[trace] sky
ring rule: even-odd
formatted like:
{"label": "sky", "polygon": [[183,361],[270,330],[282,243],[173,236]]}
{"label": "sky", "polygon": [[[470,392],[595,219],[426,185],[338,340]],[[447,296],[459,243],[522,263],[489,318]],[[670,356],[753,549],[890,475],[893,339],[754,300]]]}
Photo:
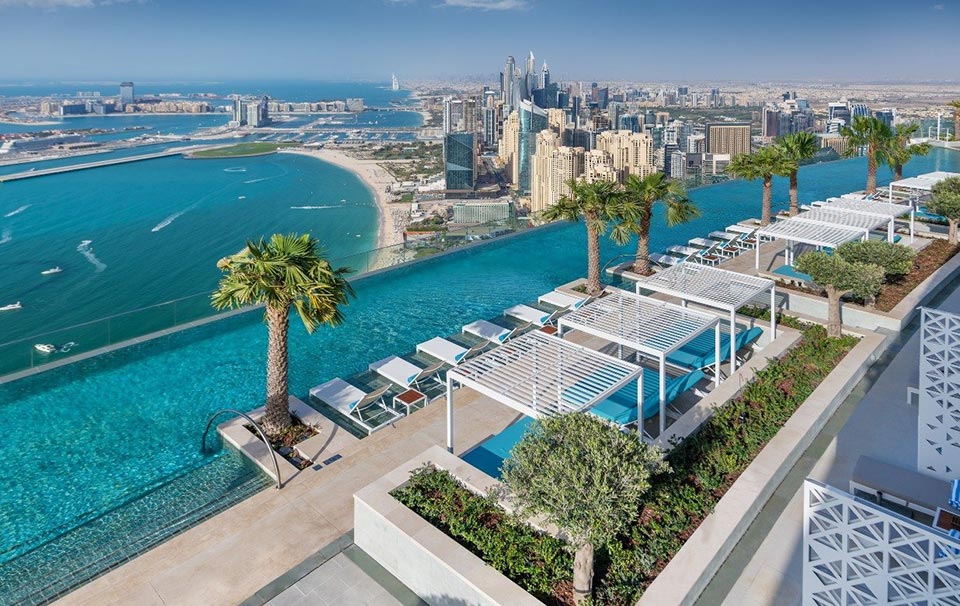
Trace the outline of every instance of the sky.
{"label": "sky", "polygon": [[226,80],[234,79],[387,80],[393,71],[402,79],[496,76],[509,53],[520,63],[529,51],[549,63],[553,79],[656,81],[795,81],[960,80],[960,0],[814,0],[779,3],[766,0],[45,0],[0,0],[0,80],[52,79],[71,80],[117,79]]}

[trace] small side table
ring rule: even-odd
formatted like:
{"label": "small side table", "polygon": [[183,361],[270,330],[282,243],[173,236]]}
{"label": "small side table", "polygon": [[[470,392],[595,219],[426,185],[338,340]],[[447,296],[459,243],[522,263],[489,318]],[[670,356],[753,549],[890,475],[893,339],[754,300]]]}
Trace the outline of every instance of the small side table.
{"label": "small side table", "polygon": [[554,335],[558,333],[557,326],[547,325],[539,328],[540,331],[546,334],[550,335]]}
{"label": "small side table", "polygon": [[393,397],[394,407],[401,403],[406,407],[407,415],[411,413],[414,407],[418,404],[426,405],[427,401],[427,396],[418,390],[411,388]]}

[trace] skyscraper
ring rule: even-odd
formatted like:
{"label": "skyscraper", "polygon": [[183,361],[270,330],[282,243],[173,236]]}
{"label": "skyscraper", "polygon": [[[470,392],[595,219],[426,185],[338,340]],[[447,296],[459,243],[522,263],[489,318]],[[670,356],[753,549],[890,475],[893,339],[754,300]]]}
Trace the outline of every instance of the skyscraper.
{"label": "skyscraper", "polygon": [[519,109],[519,127],[516,160],[517,174],[516,179],[518,191],[524,196],[530,193],[530,181],[531,157],[536,151],[536,134],[548,128],[548,122],[546,112],[529,101],[525,100],[520,102]]}
{"label": "skyscraper", "polygon": [[584,148],[563,146],[559,137],[553,131],[545,131],[538,134],[537,141],[537,153],[533,156],[532,171],[531,211],[540,212],[551,206],[555,205],[560,198],[572,194],[568,183],[582,176],[584,169]]}
{"label": "skyscraper", "polygon": [[518,175],[517,166],[517,150],[519,138],[519,111],[511,111],[503,122],[503,127],[502,136],[498,144],[498,155],[504,166],[505,177],[512,187],[516,188]]}
{"label": "skyscraper", "polygon": [[537,76],[535,66],[535,58],[533,53],[531,50],[525,64],[525,70],[523,78],[523,100],[531,100],[534,88],[537,88]]}
{"label": "skyscraper", "polygon": [[444,136],[444,154],[446,187],[447,191],[473,191],[476,181],[476,170],[475,135],[471,133],[451,133]]}
{"label": "skyscraper", "polygon": [[506,115],[515,109],[514,104],[515,89],[514,91],[516,66],[515,61],[513,56],[508,56],[503,73],[501,75],[501,98],[504,103]]}
{"label": "skyscraper", "polygon": [[751,124],[747,122],[714,122],[706,124],[704,131],[706,139],[706,153],[736,155],[751,152]]}
{"label": "skyscraper", "polygon": [[878,110],[874,112],[874,116],[889,127],[893,128],[896,117],[896,109],[892,108],[883,108],[885,109]]}
{"label": "skyscraper", "polygon": [[134,83],[129,81],[120,83],[120,88],[119,101],[121,108],[134,103],[135,97]]}
{"label": "skyscraper", "polygon": [[864,117],[868,117],[870,113],[869,107],[864,103],[854,103],[850,105],[850,112],[851,118],[859,116]]}

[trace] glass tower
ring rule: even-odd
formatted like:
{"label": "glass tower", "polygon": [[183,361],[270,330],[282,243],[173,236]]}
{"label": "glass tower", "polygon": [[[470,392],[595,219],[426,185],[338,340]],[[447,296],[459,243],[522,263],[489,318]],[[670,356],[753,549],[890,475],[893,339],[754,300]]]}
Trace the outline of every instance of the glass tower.
{"label": "glass tower", "polygon": [[517,151],[518,157],[518,189],[521,195],[529,195],[531,188],[531,158],[536,152],[536,137],[539,132],[548,128],[548,119],[545,111],[529,101],[521,101],[519,107],[519,135]]}
{"label": "glass tower", "polygon": [[473,190],[475,182],[474,133],[450,133],[444,137],[444,151],[446,186],[446,190]]}

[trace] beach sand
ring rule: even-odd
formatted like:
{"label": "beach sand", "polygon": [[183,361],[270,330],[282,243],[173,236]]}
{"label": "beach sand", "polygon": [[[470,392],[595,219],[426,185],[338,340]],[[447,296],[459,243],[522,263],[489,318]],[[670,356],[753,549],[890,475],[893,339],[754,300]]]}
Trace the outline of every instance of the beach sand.
{"label": "beach sand", "polygon": [[377,242],[378,253],[365,270],[380,269],[406,260],[403,248],[405,222],[402,217],[409,209],[409,205],[389,204],[390,196],[387,192],[387,188],[397,183],[395,179],[379,165],[377,160],[363,160],[356,158],[341,150],[331,149],[298,149],[283,149],[278,153],[293,153],[313,157],[338,166],[352,172],[365,183],[374,194],[380,217]]}

